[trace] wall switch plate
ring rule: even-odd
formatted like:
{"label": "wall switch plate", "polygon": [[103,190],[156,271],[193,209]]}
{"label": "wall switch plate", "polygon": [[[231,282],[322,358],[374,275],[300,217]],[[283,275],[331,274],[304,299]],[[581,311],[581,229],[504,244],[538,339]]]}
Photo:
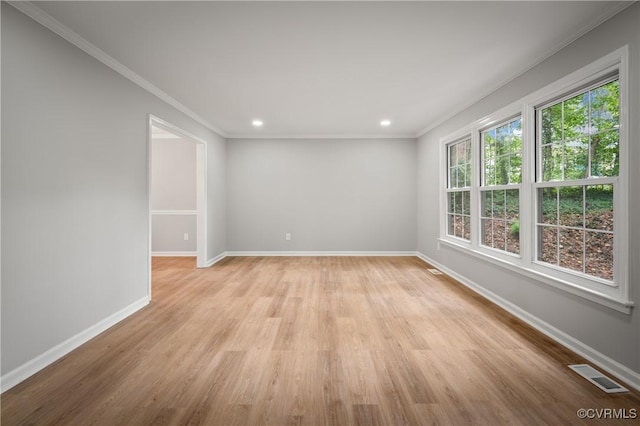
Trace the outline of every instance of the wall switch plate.
{"label": "wall switch plate", "polygon": [[185,233],[183,237],[185,241],[188,241],[189,239],[189,234],[187,233]]}
{"label": "wall switch plate", "polygon": [[291,239],[291,233],[286,233],[285,236],[285,240],[290,241]]}

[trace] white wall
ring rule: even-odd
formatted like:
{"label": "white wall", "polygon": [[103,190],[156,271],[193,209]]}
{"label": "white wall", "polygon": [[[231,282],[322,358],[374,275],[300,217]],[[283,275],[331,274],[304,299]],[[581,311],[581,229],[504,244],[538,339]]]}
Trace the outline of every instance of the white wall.
{"label": "white wall", "polygon": [[[227,242],[229,251],[416,251],[416,140],[245,140],[235,139],[228,142],[227,169],[228,194],[227,207],[228,226]],[[291,233],[291,241],[285,241],[285,233]]]}
{"label": "white wall", "polygon": [[[630,316],[571,295],[482,260],[467,255],[455,249],[443,246],[438,249],[440,211],[438,203],[439,193],[439,142],[440,138],[517,100],[627,44],[630,46],[630,115],[630,176],[629,217],[636,226],[640,214],[640,170],[636,165],[640,164],[640,107],[639,103],[640,59],[640,5],[637,3],[529,71],[423,136],[418,140],[418,251],[502,298],[612,360],[635,372],[638,386],[640,379],[640,314],[636,306]],[[631,299],[640,305],[640,227],[631,225],[629,262],[630,266]]]}
{"label": "white wall", "polygon": [[128,307],[146,301],[148,287],[149,230],[148,157],[148,115],[153,114],[207,141],[208,163],[208,256],[213,257],[225,251],[225,140],[113,71],[3,2],[2,7],[2,195],[1,347],[3,387],[6,377],[30,370],[28,363],[49,350],[56,351],[62,343]]}
{"label": "white wall", "polygon": [[[152,253],[157,254],[170,252],[195,253],[197,240],[196,190],[196,143],[183,139],[153,139],[152,144],[151,189],[151,201],[153,214],[152,219]],[[189,240],[184,240],[184,234],[188,235]],[[193,211],[190,215],[184,211]],[[182,214],[175,211],[183,211]]]}

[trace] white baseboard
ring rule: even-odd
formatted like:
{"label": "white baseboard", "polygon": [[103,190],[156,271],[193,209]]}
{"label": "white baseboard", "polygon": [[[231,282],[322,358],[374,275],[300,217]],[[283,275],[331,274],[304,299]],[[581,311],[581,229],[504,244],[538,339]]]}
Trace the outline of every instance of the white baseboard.
{"label": "white baseboard", "polygon": [[4,375],[0,379],[0,392],[5,392],[39,371],[61,358],[70,352],[106,330],[149,304],[149,297],[145,297],[133,303],[63,342],[48,350],[42,354]]}
{"label": "white baseboard", "polygon": [[223,259],[227,256],[227,253],[226,252],[222,252],[213,258],[208,260],[206,263],[205,267],[210,267],[217,263]]}
{"label": "white baseboard", "polygon": [[555,341],[620,379],[634,388],[640,391],[640,373],[636,372],[578,340],[494,293],[443,265],[418,252],[417,257],[441,270],[464,285],[507,311]]}
{"label": "white baseboard", "polygon": [[152,257],[193,257],[197,256],[197,252],[195,251],[156,251],[151,253]]}
{"label": "white baseboard", "polygon": [[367,256],[416,256],[416,251],[227,251],[226,256],[232,257],[253,256],[266,257],[285,256],[289,256],[293,257],[298,256]]}

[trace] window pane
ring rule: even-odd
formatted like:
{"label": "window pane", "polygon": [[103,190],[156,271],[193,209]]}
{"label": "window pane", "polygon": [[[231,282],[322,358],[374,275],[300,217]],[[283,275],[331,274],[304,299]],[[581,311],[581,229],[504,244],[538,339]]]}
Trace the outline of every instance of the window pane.
{"label": "window pane", "polygon": [[464,165],[467,161],[467,145],[464,141],[455,145],[457,150],[456,157],[458,166],[459,165]]}
{"label": "window pane", "polygon": [[541,215],[538,219],[539,223],[553,224],[557,223],[558,208],[557,199],[558,194],[556,188],[544,188],[537,190],[539,191],[538,196],[539,200],[542,204]]}
{"label": "window pane", "polygon": [[462,213],[465,215],[470,215],[470,191],[466,191],[462,192]]}
{"label": "window pane", "polygon": [[516,155],[512,155],[510,158],[510,167],[509,184],[517,184],[521,183],[521,179],[522,173],[521,171],[522,167],[522,160],[520,154]]}
{"label": "window pane", "polygon": [[447,231],[448,235],[455,235],[455,217],[453,214],[449,214],[448,216],[447,214],[448,222]]}
{"label": "window pane", "polygon": [[509,151],[513,154],[520,155],[522,148],[522,123],[520,118],[514,120],[510,125],[510,129],[512,138],[509,147]]}
{"label": "window pane", "polygon": [[566,226],[583,227],[583,187],[579,186],[577,187],[562,187],[558,188],[560,197],[559,204],[559,224]]}
{"label": "window pane", "polygon": [[594,89],[578,94],[567,100],[543,109],[539,115],[541,121],[540,132],[537,139],[541,157],[541,173],[543,181],[565,180],[574,180],[595,177],[617,176],[619,172],[619,84],[617,80]]}
{"label": "window pane", "polygon": [[542,110],[541,118],[541,130],[542,136],[541,140],[542,144],[548,144],[562,142],[562,104],[560,103]]}
{"label": "window pane", "polygon": [[587,177],[588,153],[588,138],[584,138],[565,142],[564,169],[564,180],[572,180],[583,179]]}
{"label": "window pane", "polygon": [[557,256],[558,244],[557,240],[558,236],[557,227],[538,226],[539,237],[538,260],[552,264],[557,265],[558,261]]}
{"label": "window pane", "polygon": [[456,144],[451,144],[453,145],[449,145],[449,161],[448,163],[449,167],[454,167],[457,163],[457,159],[456,152],[457,152],[456,148]]}
{"label": "window pane", "polygon": [[492,209],[494,218],[499,218],[503,219],[505,216],[505,194],[503,190],[499,190],[497,191],[493,191],[493,207]]}
{"label": "window pane", "polygon": [[558,181],[563,180],[563,149],[562,145],[556,144],[551,145],[545,145],[542,149],[542,169],[543,181]]}
{"label": "window pane", "polygon": [[613,185],[598,185],[586,187],[585,228],[609,231],[613,231],[614,214],[613,203]]}
{"label": "window pane", "polygon": [[464,216],[463,219],[463,227],[464,225],[462,237],[463,238],[467,240],[470,240],[470,217],[466,216]]}
{"label": "window pane", "polygon": [[487,246],[491,247],[493,243],[493,233],[492,226],[493,220],[491,219],[482,219],[481,225],[482,227],[482,239],[481,243]]}
{"label": "window pane", "polygon": [[454,213],[455,211],[455,199],[454,194],[453,192],[449,192],[447,195],[448,200],[447,207],[447,212],[450,213]]}
{"label": "window pane", "polygon": [[510,221],[506,223],[507,228],[507,232],[506,251],[517,254],[519,254],[519,233],[520,225],[519,221]]}
{"label": "window pane", "polygon": [[463,213],[462,212],[462,192],[454,192],[454,200],[455,198],[454,205],[454,213],[459,214]]}
{"label": "window pane", "polygon": [[505,221],[501,220],[497,220],[493,219],[493,236],[492,247],[498,249],[505,250],[506,232],[506,226]]}
{"label": "window pane", "polygon": [[601,278],[612,281],[613,279],[613,234],[608,233],[590,232],[586,231],[586,273]]}
{"label": "window pane", "polygon": [[590,148],[592,161],[591,164],[591,176],[599,176],[606,177],[619,175],[619,137],[618,130],[610,131],[594,135],[590,139]]}
{"label": "window pane", "polygon": [[462,216],[458,215],[454,215],[454,235],[457,237],[462,237],[463,233],[462,232],[463,221],[462,220]]}
{"label": "window pane", "polygon": [[506,212],[506,218],[511,221],[519,219],[519,190],[516,189],[512,190],[506,190],[505,198]]}
{"label": "window pane", "polygon": [[481,132],[481,139],[483,146],[484,159],[483,162],[484,186],[517,184],[521,182],[521,172],[522,138],[521,119],[518,118],[496,128]]}
{"label": "window pane", "polygon": [[618,128],[619,122],[619,81],[614,81],[591,91],[591,132],[596,133],[611,129]]}
{"label": "window pane", "polygon": [[449,184],[449,188],[462,188],[470,186],[471,178],[471,142],[469,138],[463,141],[448,145]]}
{"label": "window pane", "polygon": [[562,267],[580,272],[583,272],[583,262],[584,234],[583,230],[567,229],[560,228],[560,257],[559,265]]}
{"label": "window pane", "polygon": [[484,217],[491,218],[493,209],[493,191],[481,191],[481,201],[482,205],[481,210],[481,216]]}
{"label": "window pane", "polygon": [[484,178],[485,176],[484,184],[487,186],[495,185],[496,183],[495,164],[495,160],[496,159],[493,158],[485,160],[485,165]]}
{"label": "window pane", "polygon": [[505,185],[509,184],[509,155],[501,155],[496,158],[495,172],[496,176],[496,185]]}
{"label": "window pane", "polygon": [[574,139],[584,134],[588,133],[588,113],[589,109],[588,100],[588,94],[581,94],[563,102],[563,109],[564,115],[563,119],[564,123],[564,141]]}

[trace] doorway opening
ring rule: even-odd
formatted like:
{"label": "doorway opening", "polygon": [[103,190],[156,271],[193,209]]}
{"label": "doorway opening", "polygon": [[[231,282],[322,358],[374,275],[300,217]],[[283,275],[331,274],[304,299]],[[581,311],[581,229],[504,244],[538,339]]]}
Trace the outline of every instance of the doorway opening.
{"label": "doorway opening", "polygon": [[157,117],[150,115],[148,125],[148,158],[149,228],[149,299],[152,292],[152,257],[157,256],[195,256],[197,268],[207,267],[207,231],[206,150],[205,141]]}

